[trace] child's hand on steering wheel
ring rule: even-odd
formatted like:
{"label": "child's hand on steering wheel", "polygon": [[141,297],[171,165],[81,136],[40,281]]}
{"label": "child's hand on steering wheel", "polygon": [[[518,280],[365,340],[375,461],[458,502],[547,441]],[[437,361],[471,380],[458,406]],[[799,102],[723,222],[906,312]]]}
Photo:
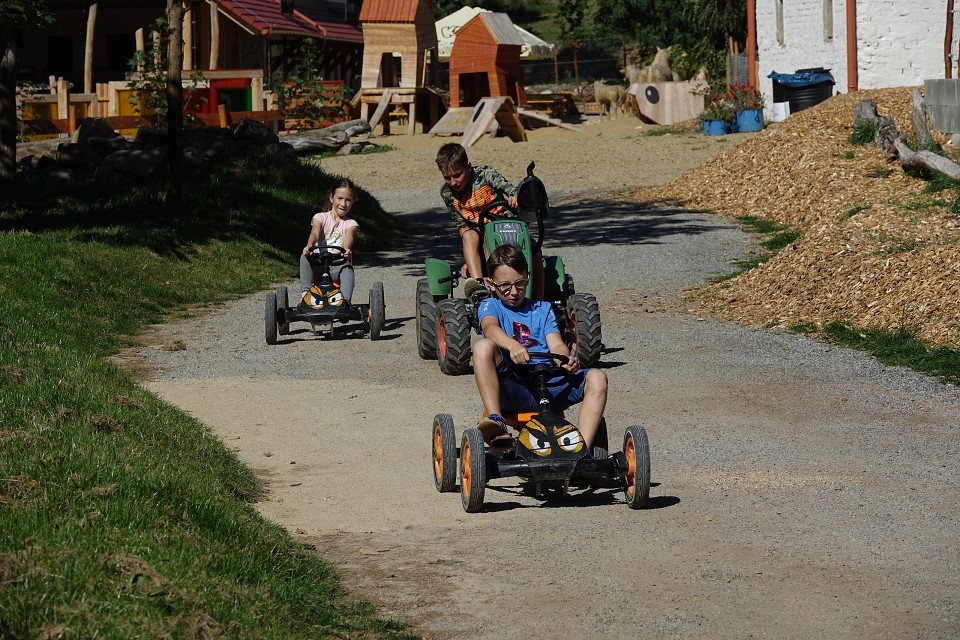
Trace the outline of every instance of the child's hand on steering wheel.
{"label": "child's hand on steering wheel", "polygon": [[515,364],[523,364],[529,362],[531,359],[527,349],[522,346],[519,342],[514,342],[510,348],[510,355],[511,361]]}
{"label": "child's hand on steering wheel", "polygon": [[575,355],[572,352],[565,362],[561,361],[559,366],[564,370],[571,374],[576,373],[579,369],[579,362]]}

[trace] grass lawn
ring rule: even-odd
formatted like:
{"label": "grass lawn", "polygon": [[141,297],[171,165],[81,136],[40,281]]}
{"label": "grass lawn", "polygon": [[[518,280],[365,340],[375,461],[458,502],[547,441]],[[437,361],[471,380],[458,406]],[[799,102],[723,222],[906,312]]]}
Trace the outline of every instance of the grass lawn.
{"label": "grass lawn", "polygon": [[[260,517],[251,504],[261,491],[255,476],[199,422],[152,396],[106,359],[150,323],[187,306],[239,296],[296,276],[296,255],[306,238],[310,215],[325,206],[330,177],[305,163],[281,167],[248,162],[190,181],[186,206],[171,209],[162,203],[163,185],[129,188],[33,180],[3,186],[0,205],[0,457],[0,638],[230,637],[234,638],[409,637],[401,623],[379,619],[371,606],[345,598],[333,570],[277,526]],[[395,223],[366,193],[353,210],[363,229],[357,249],[373,249],[397,234]]]}

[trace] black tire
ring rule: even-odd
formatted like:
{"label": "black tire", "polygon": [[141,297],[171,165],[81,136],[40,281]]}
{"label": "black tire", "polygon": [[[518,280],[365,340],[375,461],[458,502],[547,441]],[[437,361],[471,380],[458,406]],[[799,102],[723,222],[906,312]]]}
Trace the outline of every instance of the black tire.
{"label": "black tire", "polygon": [[649,501],[650,477],[650,458],[647,434],[643,427],[635,426],[629,426],[624,436],[623,451],[627,461],[627,471],[624,478],[627,505],[632,509],[639,509],[648,505]]}
{"label": "black tire", "polygon": [[369,305],[370,313],[369,324],[371,340],[378,340],[385,325],[385,305],[384,290],[382,282],[374,282],[370,292]]}
{"label": "black tire", "polygon": [[417,344],[418,355],[422,359],[429,360],[437,358],[436,347],[437,343],[436,330],[436,302],[430,293],[428,280],[424,278],[417,281],[415,309]]}
{"label": "black tire", "polygon": [[278,332],[277,317],[277,299],[276,292],[272,291],[266,294],[265,307],[265,340],[268,345],[276,344]]}
{"label": "black tire", "polygon": [[435,485],[439,492],[449,492],[456,489],[457,475],[457,462],[456,437],[453,419],[449,414],[437,414],[433,422],[432,431],[432,454]]}
{"label": "black tire", "polygon": [[[289,308],[289,303],[288,290],[286,286],[279,286],[276,291],[277,301],[277,310]],[[289,335],[289,323],[281,322],[278,325],[278,331],[279,335]]]}
{"label": "black tire", "polygon": [[595,297],[591,294],[574,294],[567,299],[567,319],[568,333],[567,338],[571,350],[575,350],[581,368],[595,367],[599,362],[602,348],[602,336],[599,306]]}
{"label": "black tire", "polygon": [[436,352],[441,371],[448,375],[462,375],[469,372],[471,353],[471,328],[465,302],[459,299],[444,299],[437,304],[436,327]]}
{"label": "black tire", "polygon": [[461,444],[460,469],[460,481],[461,499],[464,510],[469,513],[474,513],[482,510],[486,482],[487,480],[485,451],[482,433],[476,428],[467,428],[463,434]]}
{"label": "black tire", "polygon": [[608,432],[605,418],[601,417],[597,432],[595,435],[592,448],[592,454],[595,458],[600,459],[607,458],[609,454]]}

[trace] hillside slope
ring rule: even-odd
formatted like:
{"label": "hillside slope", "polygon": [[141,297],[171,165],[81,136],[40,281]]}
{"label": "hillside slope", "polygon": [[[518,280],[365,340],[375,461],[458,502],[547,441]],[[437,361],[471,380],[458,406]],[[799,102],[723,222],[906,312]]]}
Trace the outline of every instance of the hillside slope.
{"label": "hillside slope", "polygon": [[663,201],[731,216],[758,216],[803,232],[800,238],[767,262],[735,278],[691,293],[688,299],[698,310],[755,326],[782,327],[838,322],[886,330],[911,329],[925,342],[960,348],[960,216],[950,210],[957,191],[929,192],[927,181],[905,174],[898,163],[886,161],[875,145],[858,146],[848,143],[856,103],[869,97],[876,101],[881,114],[891,114],[902,131],[910,131],[910,87],[842,94],[794,115],[663,186],[636,191],[632,195],[642,201]]}

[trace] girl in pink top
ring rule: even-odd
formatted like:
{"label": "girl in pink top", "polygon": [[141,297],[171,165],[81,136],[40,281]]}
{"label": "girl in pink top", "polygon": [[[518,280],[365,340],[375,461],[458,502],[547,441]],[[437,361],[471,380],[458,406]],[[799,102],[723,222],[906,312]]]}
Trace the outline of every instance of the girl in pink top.
{"label": "girl in pink top", "polygon": [[335,281],[339,280],[342,295],[349,302],[352,296],[354,285],[354,273],[352,265],[352,246],[359,226],[356,220],[349,217],[349,213],[356,199],[356,188],[350,179],[343,178],[334,183],[329,192],[330,210],[315,214],[312,219],[309,237],[300,257],[301,300],[305,297],[313,283],[320,278],[321,273],[317,273],[307,258],[313,245],[319,244],[342,247],[345,252],[330,251],[335,259],[331,269],[331,278]]}

